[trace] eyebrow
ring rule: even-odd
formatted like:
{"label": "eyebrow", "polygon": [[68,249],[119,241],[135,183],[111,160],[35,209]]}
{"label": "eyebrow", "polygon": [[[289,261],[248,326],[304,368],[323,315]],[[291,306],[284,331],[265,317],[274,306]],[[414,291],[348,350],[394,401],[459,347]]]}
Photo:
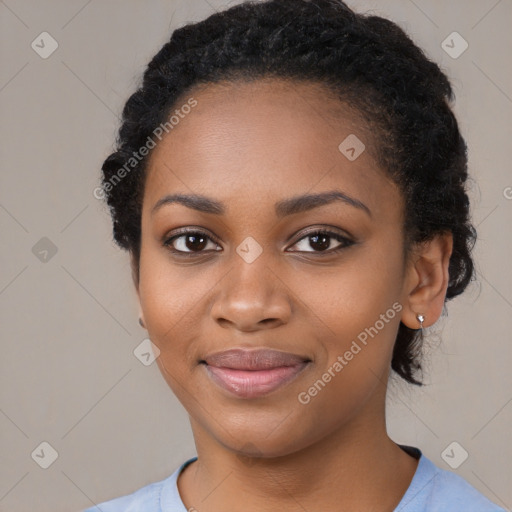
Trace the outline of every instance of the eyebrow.
{"label": "eyebrow", "polygon": [[[337,190],[315,194],[308,194],[297,196],[280,201],[275,204],[275,208],[276,216],[279,218],[306,211],[338,201],[339,201],[364,211],[371,217],[372,215],[370,209],[363,203],[359,200]],[[202,195],[192,194],[174,194],[167,195],[158,200],[151,210],[151,216],[164,206],[175,203],[181,204],[189,208],[205,213],[219,215],[223,215],[226,211],[225,205],[220,202]]]}

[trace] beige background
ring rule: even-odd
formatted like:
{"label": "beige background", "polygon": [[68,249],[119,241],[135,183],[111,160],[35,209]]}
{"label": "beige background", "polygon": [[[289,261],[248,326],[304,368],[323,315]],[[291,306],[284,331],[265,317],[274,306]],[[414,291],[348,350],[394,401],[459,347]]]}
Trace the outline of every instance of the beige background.
{"label": "beige background", "polygon": [[[170,36],[170,31],[188,21],[198,21],[226,4],[223,0],[50,0],[0,0],[1,65],[0,70],[1,147],[0,218],[2,245],[0,253],[0,301],[2,346],[0,388],[0,510],[12,512],[33,510],[58,512],[80,510],[166,477],[195,452],[187,415],[160,377],[156,363],[145,367],[132,353],[146,336],[137,321],[138,310],[130,276],[127,255],[113,246],[108,212],[93,196],[102,162],[112,147],[121,109],[150,58]],[[449,75],[457,92],[456,113],[470,149],[474,219],[480,238],[477,246],[478,280],[464,295],[448,305],[448,315],[433,328],[423,391],[397,382],[391,386],[388,403],[389,431],[395,441],[418,446],[440,467],[450,469],[440,454],[455,440],[470,454],[467,460],[454,471],[504,508],[512,508],[512,388],[511,381],[512,275],[511,267],[512,179],[510,168],[510,143],[512,108],[512,76],[510,66],[512,4],[510,0],[419,0],[353,1],[348,3],[361,12],[370,9],[399,23]],[[443,40],[457,30],[470,46],[455,60],[440,47]],[[44,60],[30,45],[45,30],[59,43],[56,51]],[[58,452],[58,458],[45,470],[34,461],[50,461],[51,449],[39,446],[44,440]],[[53,254],[43,236],[52,241],[57,252]]]}

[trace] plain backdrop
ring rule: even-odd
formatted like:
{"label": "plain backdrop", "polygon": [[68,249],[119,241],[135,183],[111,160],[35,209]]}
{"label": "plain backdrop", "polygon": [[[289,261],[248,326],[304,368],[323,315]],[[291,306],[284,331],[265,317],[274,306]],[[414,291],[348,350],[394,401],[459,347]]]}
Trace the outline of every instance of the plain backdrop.
{"label": "plain backdrop", "polygon": [[[122,106],[137,86],[146,63],[170,37],[171,31],[187,22],[199,21],[227,4],[221,0],[0,0],[0,155],[1,161],[0,206],[1,248],[0,255],[1,367],[0,388],[0,511],[70,512],[128,493],[167,476],[195,452],[186,412],[166,385],[155,363],[145,367],[133,353],[147,334],[138,324],[138,308],[130,274],[128,255],[114,246],[107,209],[93,196],[103,159],[111,152]],[[397,442],[420,447],[437,465],[461,475],[484,494],[508,510],[512,508],[512,378],[511,374],[512,284],[512,177],[510,162],[512,103],[512,76],[510,67],[512,3],[508,0],[408,0],[348,1],[353,8],[385,16],[400,24],[451,79],[457,97],[454,109],[469,147],[473,217],[480,237],[475,251],[479,279],[462,296],[447,304],[447,313],[430,331],[423,390],[394,379],[389,390],[387,410],[390,436]],[[469,454],[456,470],[449,467],[441,453],[454,442]],[[469,46],[457,59],[447,53],[441,43],[456,31]]]}

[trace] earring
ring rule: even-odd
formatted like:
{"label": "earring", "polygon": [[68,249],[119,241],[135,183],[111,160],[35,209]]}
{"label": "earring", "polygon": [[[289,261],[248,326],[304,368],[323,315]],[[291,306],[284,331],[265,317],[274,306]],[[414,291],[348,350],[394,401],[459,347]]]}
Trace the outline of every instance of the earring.
{"label": "earring", "polygon": [[143,321],[141,317],[139,317],[139,323],[144,329],[145,327],[145,323],[144,325]]}
{"label": "earring", "polygon": [[425,318],[424,315],[418,314],[416,316],[418,321],[420,324],[420,329],[423,330],[423,323]]}

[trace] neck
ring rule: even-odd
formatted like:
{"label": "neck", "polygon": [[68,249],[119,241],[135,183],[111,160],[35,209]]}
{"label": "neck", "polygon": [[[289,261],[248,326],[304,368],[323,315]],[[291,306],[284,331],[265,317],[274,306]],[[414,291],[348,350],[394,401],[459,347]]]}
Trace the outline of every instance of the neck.
{"label": "neck", "polygon": [[246,512],[279,510],[285,512],[299,510],[356,510],[363,512],[373,510],[394,511],[409,486],[417,466],[418,461],[399,448],[386,433],[384,410],[379,414],[361,414],[350,423],[302,449],[278,457],[258,457],[242,456],[216,441],[196,423],[191,419],[199,459],[187,467],[177,482],[182,499],[188,510],[197,510],[201,512],[240,511]]}

